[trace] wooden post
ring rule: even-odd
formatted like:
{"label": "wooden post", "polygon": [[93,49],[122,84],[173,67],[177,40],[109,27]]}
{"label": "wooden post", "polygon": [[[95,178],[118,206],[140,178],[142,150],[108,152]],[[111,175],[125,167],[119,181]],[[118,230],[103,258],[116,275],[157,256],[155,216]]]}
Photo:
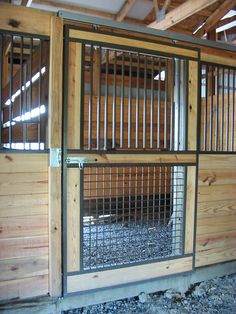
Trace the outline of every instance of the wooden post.
{"label": "wooden post", "polygon": [[[50,52],[50,80],[49,103],[49,146],[50,150],[56,148],[61,148],[62,142],[61,134],[62,122],[62,66],[63,44],[63,19],[56,17],[51,17]],[[49,168],[49,291],[51,296],[60,296],[61,294],[61,247],[61,167],[50,167]]]}

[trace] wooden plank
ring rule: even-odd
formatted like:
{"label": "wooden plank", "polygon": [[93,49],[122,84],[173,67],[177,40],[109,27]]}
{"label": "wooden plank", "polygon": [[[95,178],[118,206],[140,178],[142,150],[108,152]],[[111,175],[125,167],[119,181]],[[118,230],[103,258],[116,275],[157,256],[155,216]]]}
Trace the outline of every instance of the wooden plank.
{"label": "wooden plank", "polygon": [[117,14],[115,20],[120,22],[124,20],[124,19],[127,15],[130,10],[133,6],[136,0],[126,0],[120,10]]}
{"label": "wooden plank", "polygon": [[236,229],[236,223],[235,225],[236,219],[236,215],[229,215],[231,216],[218,217],[204,218],[198,219],[197,228],[197,238],[200,236],[205,235],[209,235],[213,233],[219,233],[224,232],[235,231]]}
{"label": "wooden plank", "polygon": [[196,244],[196,251],[198,252],[202,252],[212,250],[212,251],[218,248],[229,248],[236,247],[236,230],[234,231],[226,232],[207,235],[199,236],[197,241]]}
{"label": "wooden plank", "polygon": [[48,234],[48,215],[36,215],[34,216],[29,216],[5,217],[1,217],[0,220],[0,239],[7,238],[25,237],[29,236],[46,235]]}
{"label": "wooden plank", "polygon": [[218,7],[206,20],[203,26],[199,29],[197,31],[194,35],[200,37],[201,37],[206,33],[214,28],[219,20],[226,14],[230,11],[230,9],[234,7],[236,4],[236,0],[225,0],[222,4],[218,6]]}
{"label": "wooden plank", "polygon": [[195,205],[195,197],[196,177],[196,167],[188,167],[187,170],[187,185],[186,206],[186,211],[185,232],[185,254],[191,253],[193,252],[194,232],[194,225]]}
{"label": "wooden plank", "polygon": [[[50,47],[50,80],[49,103],[50,110],[49,119],[49,148],[61,148],[62,144],[62,71],[63,47],[63,20],[54,16],[51,20]],[[55,168],[50,167],[49,170],[49,283],[50,295],[56,297],[61,295],[61,237],[61,167]]]}
{"label": "wooden plank", "polygon": [[236,248],[235,246],[231,248],[228,248],[226,247],[214,249],[211,253],[211,251],[207,251],[199,253],[196,254],[196,264],[195,262],[196,267],[200,267],[223,262],[234,260],[236,259]]}
{"label": "wooden plank", "polygon": [[67,270],[68,272],[72,271],[76,271],[80,270],[80,169],[68,169],[67,174]]}
{"label": "wooden plank", "polygon": [[196,51],[188,49],[182,48],[161,44],[160,44],[132,39],[127,38],[123,37],[117,37],[112,35],[108,35],[102,34],[83,31],[74,30],[72,29],[69,33],[70,38],[81,39],[87,40],[90,41],[97,41],[102,42],[119,45],[136,48],[140,48],[154,51],[159,52],[169,53],[173,55],[174,54],[196,58],[198,57],[198,53]]}
{"label": "wooden plank", "polygon": [[196,150],[197,148],[197,122],[198,102],[198,89],[199,91],[198,84],[198,62],[193,61],[189,61],[189,73],[188,104],[188,150]]}
{"label": "wooden plank", "polygon": [[200,186],[198,190],[198,202],[220,201],[225,200],[235,200],[236,198],[235,193],[236,189],[236,185],[215,185],[217,186],[211,185],[207,185],[209,186]]}
{"label": "wooden plank", "polygon": [[206,218],[222,216],[226,216],[230,219],[229,215],[236,215],[236,204],[235,199],[231,200],[215,201],[205,202],[203,201],[198,203],[198,218]]}
{"label": "wooden plank", "polygon": [[48,186],[47,173],[40,172],[42,173],[8,173],[0,174],[0,195],[12,195],[21,194],[19,195],[26,194],[43,194],[48,192]]}
{"label": "wooden plank", "polygon": [[3,281],[19,279],[36,276],[49,274],[48,273],[48,255],[45,256],[27,257],[11,259],[0,260],[0,282]]}
{"label": "wooden plank", "polygon": [[13,258],[30,257],[37,256],[48,255],[48,234],[43,236],[28,237],[20,238],[0,239],[0,248],[1,246],[0,255],[0,260]]}
{"label": "wooden plank", "polygon": [[149,24],[149,27],[158,29],[165,30],[175,25],[193,15],[197,13],[207,7],[218,1],[216,0],[197,0],[199,1],[193,0],[187,0],[182,4],[178,6],[167,14],[166,14],[164,19],[158,22],[158,21],[152,22],[154,23]]}
{"label": "wooden plank", "polygon": [[209,62],[223,65],[232,66],[236,67],[236,61],[233,57],[232,55],[230,58],[230,56],[226,58],[226,57],[210,54],[202,52],[201,51],[200,57],[201,61]]}
{"label": "wooden plank", "polygon": [[80,43],[70,43],[69,48],[69,57],[68,80],[68,126],[67,130],[68,132],[67,143],[68,149],[80,149],[80,127],[81,105],[81,68],[82,46]]}
{"label": "wooden plank", "polygon": [[[0,217],[6,217],[25,216],[38,215],[42,214],[43,215],[47,215],[48,213],[48,204],[44,205],[36,204],[37,205],[33,205],[13,206],[7,207],[9,206],[7,206],[3,208],[0,208]],[[32,195],[23,195],[26,197],[30,200]],[[10,201],[12,196],[11,194],[10,199],[8,195],[9,202]],[[46,197],[49,197],[47,196],[49,195],[45,194]],[[0,198],[0,204],[1,202],[1,196]],[[43,194],[39,194],[40,196]]]}
{"label": "wooden plank", "polygon": [[236,159],[236,155],[225,154],[221,155],[217,154],[215,155],[212,154],[208,155],[200,155],[199,161],[199,165],[200,171],[203,169],[211,170],[224,169],[228,171],[230,169],[234,169],[235,171]]}
{"label": "wooden plank", "polygon": [[68,157],[71,156],[83,157],[88,159],[92,163],[148,163],[174,163],[178,164],[185,163],[195,163],[196,161],[196,156],[193,154],[142,154],[144,153],[136,154],[88,154],[84,153],[78,154],[80,153],[76,154],[68,154]]}
{"label": "wooden plank", "polygon": [[0,208],[1,208],[0,212],[4,211],[4,208],[9,208],[9,216],[13,216],[13,214],[10,214],[11,209],[12,211],[18,210],[14,208],[21,208],[24,212],[24,207],[46,205],[48,204],[48,195],[46,194],[27,194],[23,195],[11,195],[11,197],[7,196],[0,196]]}
{"label": "wooden plank", "polygon": [[198,184],[199,186],[218,185],[235,185],[236,183],[236,166],[235,169],[229,169],[231,168],[225,169],[210,169],[212,170],[206,169],[200,169],[199,174]]}
{"label": "wooden plank", "polygon": [[0,18],[0,29],[4,30],[27,33],[50,36],[50,19],[53,14],[48,12],[35,9],[18,6],[11,5],[4,3],[0,3],[0,9],[1,13]]}
{"label": "wooden plank", "polygon": [[37,276],[29,278],[18,279],[16,280],[4,281],[0,282],[0,300],[22,299],[27,298],[48,294],[48,275],[40,275],[42,276]]}
{"label": "wooden plank", "polygon": [[144,280],[148,280],[160,277],[167,275],[175,274],[192,270],[192,257],[187,257],[183,258],[155,263],[143,265],[104,271],[85,274],[81,275],[71,276],[67,278],[68,292],[70,293],[80,291],[80,292],[92,289],[96,289],[106,287],[111,287],[116,285],[120,285]]}
{"label": "wooden plank", "polygon": [[0,173],[22,173],[41,172],[45,172],[47,171],[48,163],[48,155],[46,154],[7,154],[3,153],[5,154],[0,154]]}

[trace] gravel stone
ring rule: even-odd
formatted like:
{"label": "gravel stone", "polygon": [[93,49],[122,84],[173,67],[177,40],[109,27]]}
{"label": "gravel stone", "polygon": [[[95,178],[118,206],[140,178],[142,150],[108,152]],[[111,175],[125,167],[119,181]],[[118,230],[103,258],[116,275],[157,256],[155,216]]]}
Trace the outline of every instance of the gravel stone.
{"label": "gravel stone", "polygon": [[210,280],[194,285],[182,296],[180,292],[170,289],[164,292],[159,292],[152,294],[147,294],[143,292],[137,297],[100,304],[77,309],[64,312],[64,314],[236,314],[236,274],[228,276],[221,277]]}

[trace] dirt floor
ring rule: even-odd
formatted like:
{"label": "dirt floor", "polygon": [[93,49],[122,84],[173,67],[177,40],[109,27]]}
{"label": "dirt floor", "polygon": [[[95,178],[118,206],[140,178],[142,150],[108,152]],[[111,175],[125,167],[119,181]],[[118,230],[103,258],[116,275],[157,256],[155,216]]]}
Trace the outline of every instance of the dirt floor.
{"label": "dirt floor", "polygon": [[137,297],[115,301],[77,309],[64,312],[64,314],[111,314],[115,313],[120,314],[167,314],[230,314],[236,314],[236,274],[218,278],[193,285],[186,293],[181,295],[178,291],[169,290],[148,295],[144,293],[142,293]]}

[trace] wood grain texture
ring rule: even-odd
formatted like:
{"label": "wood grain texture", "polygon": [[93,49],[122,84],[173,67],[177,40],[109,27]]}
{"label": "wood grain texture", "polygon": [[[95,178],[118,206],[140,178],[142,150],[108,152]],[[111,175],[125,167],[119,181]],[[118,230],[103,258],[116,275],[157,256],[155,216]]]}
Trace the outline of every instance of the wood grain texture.
{"label": "wood grain texture", "polygon": [[0,9],[1,13],[0,18],[0,29],[11,31],[27,33],[50,36],[50,19],[53,14],[45,11],[41,11],[36,9],[28,8],[21,6],[10,5],[5,3],[0,3]]}
{"label": "wood grain texture", "polygon": [[160,44],[149,42],[142,41],[134,39],[131,39],[123,37],[116,37],[112,35],[108,35],[83,31],[74,30],[72,29],[69,34],[70,38],[83,39],[87,40],[92,41],[106,42],[107,43],[120,45],[129,47],[146,49],[154,51],[167,53],[180,55],[182,56],[186,56],[194,58],[197,58],[198,53],[196,51],[183,48],[182,48]]}
{"label": "wood grain texture", "polygon": [[67,172],[67,271],[76,271],[80,270],[80,169],[68,169]]}
{"label": "wood grain texture", "polygon": [[48,155],[46,154],[29,154],[25,155],[17,154],[9,154],[5,153],[7,154],[0,154],[0,172],[1,174],[6,173],[22,173],[43,172],[47,172],[48,160]]}
{"label": "wood grain texture", "polygon": [[236,258],[236,241],[235,243],[236,228],[236,155],[201,155],[200,157],[198,183],[198,203],[197,226],[196,251],[196,266],[198,267],[231,260]]}
{"label": "wood grain texture", "polygon": [[188,150],[196,150],[197,144],[197,119],[198,97],[198,62],[193,61],[189,61],[189,75],[188,96]]}
{"label": "wood grain texture", "polygon": [[129,283],[156,278],[167,275],[169,275],[192,270],[192,257],[185,257],[187,258],[178,259],[156,263],[153,263],[150,268],[150,264],[117,269],[80,275],[72,276],[68,277],[68,292],[83,291],[100,288],[107,287],[111,287],[117,285]]}

